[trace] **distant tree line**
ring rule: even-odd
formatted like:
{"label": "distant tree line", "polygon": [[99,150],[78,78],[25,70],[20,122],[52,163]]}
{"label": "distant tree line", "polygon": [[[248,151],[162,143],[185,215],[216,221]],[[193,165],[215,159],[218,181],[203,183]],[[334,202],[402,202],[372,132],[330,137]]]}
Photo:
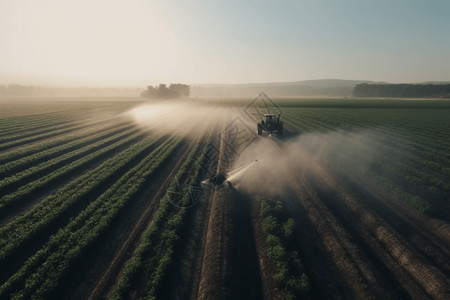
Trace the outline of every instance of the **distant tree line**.
{"label": "distant tree line", "polygon": [[141,97],[148,98],[158,98],[162,99],[173,98],[184,98],[189,97],[190,93],[190,86],[183,84],[170,84],[168,88],[165,84],[159,84],[159,86],[148,86],[146,90],[141,93]]}
{"label": "distant tree line", "polygon": [[450,98],[450,84],[374,84],[363,83],[355,85],[353,92],[353,97],[396,97],[400,98],[404,97],[411,98]]}

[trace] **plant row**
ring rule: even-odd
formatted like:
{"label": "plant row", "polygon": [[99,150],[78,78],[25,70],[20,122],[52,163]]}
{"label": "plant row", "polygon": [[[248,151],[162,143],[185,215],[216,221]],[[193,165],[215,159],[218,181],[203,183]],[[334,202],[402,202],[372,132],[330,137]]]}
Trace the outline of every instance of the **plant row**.
{"label": "plant row", "polygon": [[35,166],[30,167],[22,171],[0,181],[0,194],[3,194],[2,191],[12,185],[22,184],[27,178],[41,178],[48,174],[55,170],[69,164],[73,161],[88,155],[91,153],[115,143],[131,135],[135,134],[138,130],[133,128],[127,130],[124,132],[120,132],[114,135],[94,142],[86,145],[80,144],[81,147],[56,157],[43,162]]}
{"label": "plant row", "polygon": [[68,175],[73,173],[96,161],[100,161],[112,153],[117,152],[120,148],[132,143],[141,138],[143,134],[138,132],[133,134],[129,133],[132,135],[117,139],[114,143],[97,148],[97,151],[87,154],[60,167],[45,175],[27,183],[21,186],[15,191],[0,198],[0,210],[4,209],[10,205],[25,199],[36,193],[36,191],[43,189],[59,179],[67,178]]}
{"label": "plant row", "polygon": [[206,148],[200,149],[198,144],[192,150],[190,154],[172,181],[167,192],[160,202],[158,209],[154,214],[151,222],[143,234],[140,244],[126,264],[122,276],[116,286],[113,293],[113,299],[127,299],[134,293],[140,292],[142,297],[149,299],[155,299],[163,281],[166,275],[167,269],[171,265],[175,251],[175,245],[179,238],[179,233],[185,216],[188,210],[180,208],[191,205],[193,194],[193,188],[198,184],[201,170],[201,162],[205,159]]}
{"label": "plant row", "polygon": [[48,243],[34,255],[26,261],[24,265],[0,287],[0,296],[18,298],[36,298],[43,299],[48,298],[61,281],[70,273],[71,268],[76,266],[77,262],[83,259],[83,255],[87,255],[90,246],[96,242],[125,207],[130,204],[139,191],[144,187],[149,178],[161,164],[167,160],[180,142],[180,138],[170,138],[148,155],[138,164],[127,171],[99,197],[94,200],[75,218],[51,237]]}
{"label": "plant row", "polygon": [[17,140],[26,138],[31,136],[43,134],[53,131],[67,128],[78,125],[81,123],[79,122],[65,122],[63,123],[57,123],[57,124],[39,128],[13,133],[3,137],[0,137],[0,145]]}
{"label": "plant row", "polygon": [[62,116],[55,116],[51,117],[47,114],[42,114],[40,115],[26,116],[7,118],[0,119],[2,125],[0,131],[0,135],[6,136],[8,135],[15,134],[22,131],[27,131],[34,130],[48,126],[51,126],[68,122],[67,119]]}
{"label": "plant row", "polygon": [[42,133],[14,140],[0,144],[0,151],[30,143],[65,134],[78,130],[83,129],[88,126],[81,121],[78,125],[68,126],[63,126],[63,128],[52,130],[46,131]]}
{"label": "plant row", "polygon": [[54,139],[47,140],[34,144],[27,146],[22,147],[0,153],[0,164],[6,164],[13,161],[21,159],[26,159],[26,157],[33,155],[37,153],[44,153],[52,148],[67,144],[103,131],[122,127],[130,122],[114,122],[113,125],[108,124],[103,127],[97,127],[99,126],[92,127],[90,126],[85,129],[78,132],[69,134],[63,137],[58,137]]}
{"label": "plant row", "polygon": [[284,294],[284,299],[294,299],[305,295],[310,289],[309,278],[305,272],[297,251],[292,250],[293,246],[291,244],[294,235],[295,223],[292,218],[287,218],[281,201],[266,201],[263,197],[258,197],[260,204],[261,227],[265,238],[266,255],[273,265],[276,270],[273,279],[277,285],[278,289]]}
{"label": "plant row", "polygon": [[[420,115],[424,111],[419,111],[408,119],[404,119],[403,114],[406,114],[404,109],[399,115],[397,110],[395,115],[389,116],[389,120],[396,120],[395,124],[391,122],[385,122],[385,120],[374,122],[373,117],[382,112],[374,112],[370,110],[317,110],[312,114],[305,113],[304,109],[296,114],[292,111],[288,111],[288,115],[292,118],[305,119],[318,124],[326,125],[329,129],[334,127],[343,128],[350,126],[355,127],[359,127],[374,128],[382,126],[384,133],[393,137],[405,139],[402,144],[414,142],[414,146],[419,146],[431,145],[437,149],[448,150],[450,146],[449,133],[444,131],[447,127],[444,121],[434,124],[430,118],[425,118]],[[392,110],[387,112],[392,113]]]}
{"label": "plant row", "polygon": [[[434,139],[441,137],[443,141],[448,144],[446,128],[445,122],[433,122],[433,118],[424,117],[424,110],[416,110],[413,115],[407,115],[408,110],[388,110],[366,109],[306,109],[302,109],[290,109],[283,113],[286,116],[301,120],[308,120],[315,123],[333,127],[362,126],[376,127],[380,126],[392,128],[404,133],[413,132],[419,137],[428,138],[430,133]],[[417,122],[410,122],[413,120]]]}
{"label": "plant row", "polygon": [[[359,141],[353,141],[351,137],[343,134],[338,136],[332,135],[327,136],[328,142],[340,148],[345,144],[349,154],[353,148],[363,153],[372,153],[376,151],[389,153],[389,155],[381,155],[371,158],[372,163],[366,171],[369,172],[375,171],[376,172],[368,177],[373,178],[395,178],[396,180],[387,185],[384,180],[378,179],[374,182],[379,183],[383,182],[384,187],[400,199],[405,201],[417,209],[423,212],[429,207],[423,196],[429,200],[446,198],[450,193],[450,187],[446,179],[450,173],[450,161],[441,155],[441,153],[432,146],[428,145],[419,145],[410,141],[406,133],[390,132],[387,127],[383,129],[371,127],[369,131],[364,130],[364,142]],[[296,118],[292,117],[292,113],[290,113],[288,119],[290,124],[297,128],[300,127]],[[408,190],[408,186],[414,186],[414,188],[420,195],[403,192],[404,189]],[[333,156],[331,163],[340,157]],[[329,126],[325,126],[330,130],[336,130]],[[340,115],[334,118],[339,120]],[[294,121],[291,124],[291,116]]]}
{"label": "plant row", "polygon": [[95,142],[109,137],[131,128],[131,125],[123,125],[119,126],[115,126],[105,130],[96,130],[96,133],[90,132],[91,133],[79,137],[58,146],[23,157],[16,160],[11,160],[0,166],[0,177],[6,178],[5,177],[30,167],[44,161],[83,147]]}
{"label": "plant row", "polygon": [[[44,228],[53,222],[58,216],[67,211],[77,203],[87,198],[92,191],[101,188],[115,175],[125,171],[131,162],[148,148],[152,146],[155,140],[151,139],[144,139],[133,144],[113,157],[108,159],[93,169],[87,171],[52,194],[44,198],[23,215],[18,217],[11,222],[0,228],[0,263],[7,259],[16,249],[20,248],[22,244],[37,234]],[[122,141],[101,150],[98,155],[104,154],[121,144],[134,140],[137,136],[132,136]],[[93,156],[89,159],[94,159],[102,156]],[[16,199],[20,199],[24,195],[19,195]]]}

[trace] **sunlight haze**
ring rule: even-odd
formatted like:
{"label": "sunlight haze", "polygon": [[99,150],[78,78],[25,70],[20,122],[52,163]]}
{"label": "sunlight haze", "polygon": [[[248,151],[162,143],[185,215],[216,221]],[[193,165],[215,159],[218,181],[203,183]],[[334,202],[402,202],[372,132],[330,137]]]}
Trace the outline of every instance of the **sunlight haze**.
{"label": "sunlight haze", "polygon": [[143,86],[162,82],[205,83],[239,83],[292,81],[330,78],[401,82],[450,81],[449,1],[366,1],[347,0],[341,1],[324,0],[280,1],[173,1],[132,0],[128,1],[84,0],[0,0],[0,84],[19,84],[65,86]]}

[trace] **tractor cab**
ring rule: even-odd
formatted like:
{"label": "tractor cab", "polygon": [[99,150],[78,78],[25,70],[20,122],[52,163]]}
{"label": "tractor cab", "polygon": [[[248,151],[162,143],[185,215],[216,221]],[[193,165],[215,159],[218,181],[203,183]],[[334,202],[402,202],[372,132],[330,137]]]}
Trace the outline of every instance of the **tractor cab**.
{"label": "tractor cab", "polygon": [[265,122],[266,124],[273,123],[277,123],[277,117],[273,114],[267,114],[263,115],[265,116]]}
{"label": "tractor cab", "polygon": [[261,135],[263,131],[267,132],[268,134],[277,133],[278,135],[282,135],[283,131],[283,122],[280,121],[280,113],[277,117],[275,114],[264,114],[264,119],[263,119],[258,123],[257,128],[258,135]]}

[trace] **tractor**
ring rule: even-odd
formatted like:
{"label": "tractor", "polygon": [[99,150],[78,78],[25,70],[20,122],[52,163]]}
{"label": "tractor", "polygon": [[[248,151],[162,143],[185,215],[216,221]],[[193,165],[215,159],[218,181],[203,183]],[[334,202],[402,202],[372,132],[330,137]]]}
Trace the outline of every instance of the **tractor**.
{"label": "tractor", "polygon": [[282,135],[283,133],[283,123],[280,119],[280,115],[279,113],[277,117],[275,114],[264,114],[264,119],[260,121],[257,125],[257,131],[258,135],[261,135],[263,131],[267,132],[268,134],[277,133],[277,135]]}

